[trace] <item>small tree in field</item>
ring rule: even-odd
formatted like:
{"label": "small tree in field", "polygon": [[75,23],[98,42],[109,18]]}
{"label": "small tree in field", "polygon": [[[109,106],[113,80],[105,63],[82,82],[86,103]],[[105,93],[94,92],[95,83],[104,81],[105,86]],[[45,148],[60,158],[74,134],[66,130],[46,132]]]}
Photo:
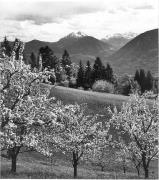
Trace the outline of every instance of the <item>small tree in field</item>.
{"label": "small tree in field", "polygon": [[[158,102],[156,101],[155,100],[153,106],[152,104],[148,105],[144,95],[142,96],[136,95],[132,95],[129,101],[129,102],[123,104],[123,105],[120,112],[119,113],[115,107],[113,111],[109,110],[112,116],[111,121],[115,128],[119,130],[120,134],[119,136],[121,141],[122,138],[122,148],[127,150],[128,151],[130,156],[132,157],[131,155],[135,156],[136,160],[140,161],[141,159],[142,164],[145,174],[145,178],[149,178],[149,166],[151,161],[158,153],[158,138],[157,140],[158,132]],[[123,134],[129,138],[127,139],[124,138]]]}
{"label": "small tree in field", "polygon": [[100,141],[100,144],[99,142],[97,147],[93,149],[92,154],[90,156],[89,160],[91,163],[96,165],[100,167],[102,172],[103,170],[104,172],[104,168],[107,167],[111,167],[111,168],[115,165],[116,159],[116,153],[114,148],[110,146],[110,139],[105,139],[105,140],[102,144],[102,146]]}
{"label": "small tree in field", "polygon": [[[8,153],[12,160],[11,172],[16,172],[16,163],[17,157],[22,147],[34,148],[35,149],[47,153],[46,150],[45,145],[42,144],[39,136],[41,127],[42,127],[51,120],[56,120],[56,116],[49,110],[48,106],[51,104],[52,110],[56,107],[53,98],[48,99],[47,97],[49,92],[47,88],[41,86],[40,83],[44,80],[46,81],[51,73],[45,70],[43,72],[35,71],[31,71],[30,66],[25,65],[22,59],[22,53],[24,48],[24,44],[20,41],[16,40],[14,48],[11,57],[5,57],[0,59],[0,76],[1,74],[0,83],[0,125],[1,129],[0,134],[1,134],[0,145],[1,150],[7,150]],[[19,50],[19,59],[15,61],[15,53],[18,46]]]}
{"label": "small tree in field", "polygon": [[61,150],[67,155],[71,154],[72,158],[72,163],[74,170],[74,178],[78,177],[77,176],[77,168],[79,163],[81,159],[87,158],[87,157],[92,150],[96,147],[100,138],[107,135],[107,130],[103,130],[103,127],[101,122],[96,122],[97,118],[97,116],[87,116],[84,114],[85,110],[85,106],[83,105],[66,105],[61,108],[62,110],[60,114],[59,112],[59,117],[61,117],[59,120],[61,124],[63,124],[64,130],[65,128],[64,132],[59,134],[56,140],[56,143],[55,141],[51,141],[54,145],[57,143]]}

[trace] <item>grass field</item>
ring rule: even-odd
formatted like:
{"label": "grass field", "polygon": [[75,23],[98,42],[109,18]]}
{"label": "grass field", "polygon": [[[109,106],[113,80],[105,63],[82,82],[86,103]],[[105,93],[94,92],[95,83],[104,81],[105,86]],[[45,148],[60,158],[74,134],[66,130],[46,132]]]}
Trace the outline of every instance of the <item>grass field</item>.
{"label": "grass field", "polygon": [[76,89],[63,87],[59,86],[54,86],[56,87],[52,87],[50,91],[50,96],[56,97],[57,99],[62,101],[65,104],[71,103],[73,104],[77,103],[79,104],[86,103],[88,107],[88,109],[87,113],[90,113],[107,114],[106,109],[108,106],[112,106],[111,107],[115,105],[119,107],[121,106],[123,102],[128,100],[129,97],[125,96],[112,94],[95,92],[89,91],[80,90]]}
{"label": "grass field", "polygon": [[[45,178],[63,178],[61,179],[73,178],[73,170],[72,165],[70,160],[60,153],[55,155],[52,162],[47,158],[35,152],[28,153],[23,153],[18,156],[17,169],[17,173],[14,175],[9,173],[10,169],[11,161],[5,158],[1,158],[1,178],[36,178],[40,179]],[[87,113],[95,113],[107,115],[106,108],[110,105],[116,105],[119,107],[121,106],[122,102],[127,101],[129,97],[124,96],[120,95],[116,95],[103,93],[93,92],[67,88],[58,86],[54,87],[50,86],[51,90],[49,95],[55,97],[59,100],[63,101],[64,104],[71,103],[76,103],[80,104],[83,103],[87,103],[88,107]],[[99,167],[88,164],[80,163],[78,171],[78,178],[101,179],[138,179],[136,171],[131,165],[127,167],[127,171],[125,175],[123,172],[122,167],[118,166],[119,167],[106,167],[104,172],[101,172]],[[159,161],[155,161],[151,164],[150,175],[151,180],[158,177],[157,173],[158,171],[157,166],[158,168],[157,162]],[[142,172],[141,178],[144,177]]]}
{"label": "grass field", "polygon": [[[10,167],[11,161],[7,159],[1,158],[1,178],[11,178],[18,179],[16,178],[25,179],[31,179],[29,178],[38,179],[42,179],[46,178],[49,179],[54,179],[58,178],[67,179],[73,178],[73,170],[72,166],[71,161],[65,159],[61,156],[56,156],[54,157],[52,163],[50,159],[45,157],[38,153],[34,152],[29,152],[31,153],[25,153],[21,154],[18,156],[17,169],[17,173],[15,174],[11,174],[9,170],[10,170]],[[80,178],[87,179],[85,178],[94,179],[139,179],[136,172],[134,168],[130,167],[127,167],[125,175],[123,172],[122,167],[109,167],[109,166],[105,168],[104,172],[100,171],[99,167],[90,165],[90,164],[85,165],[83,164],[79,164],[78,173],[78,178]],[[157,177],[157,174],[152,174],[153,171],[157,173],[157,168],[156,170],[157,165],[157,161],[151,165],[150,174],[150,179],[153,179]],[[143,173],[143,171],[140,177],[140,178],[144,179]]]}
{"label": "grass field", "polygon": [[[19,155],[18,157],[17,168],[17,172],[16,174],[12,174],[9,172],[11,163],[10,160],[2,158],[1,161],[2,164],[1,169],[1,178],[9,178],[15,179],[19,178],[28,179],[32,178],[36,179],[36,178],[40,179],[47,178],[54,179],[58,178],[67,179],[73,178],[73,169],[70,161],[65,160],[65,161],[61,158],[56,156],[51,163],[50,159],[44,157],[38,153],[32,152],[28,153],[24,153]],[[79,164],[78,173],[78,178],[82,178],[87,179],[85,178],[94,179],[118,179],[116,178],[123,179],[138,179],[135,169],[128,167],[126,172],[125,175],[120,167],[116,168],[118,169],[107,167],[105,168],[104,172],[101,172],[99,168],[95,166]],[[150,173],[150,177],[151,179],[157,177],[157,175],[155,174]],[[144,177],[142,173],[140,179]],[[155,170],[151,169],[151,172]]]}

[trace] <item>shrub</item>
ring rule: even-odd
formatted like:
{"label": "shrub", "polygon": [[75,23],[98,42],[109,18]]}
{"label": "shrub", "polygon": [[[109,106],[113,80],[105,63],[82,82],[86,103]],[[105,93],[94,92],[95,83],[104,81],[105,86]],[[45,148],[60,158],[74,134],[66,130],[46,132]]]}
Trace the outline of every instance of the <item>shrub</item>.
{"label": "shrub", "polygon": [[69,87],[69,81],[67,80],[63,81],[60,83],[60,86]]}
{"label": "shrub", "polygon": [[71,78],[69,82],[69,87],[74,88],[76,88],[76,78],[72,77]]}
{"label": "shrub", "polygon": [[82,87],[78,87],[78,90],[84,90],[84,88]]}
{"label": "shrub", "polygon": [[114,93],[114,85],[113,84],[103,80],[99,80],[97,81],[93,84],[92,89],[93,91],[102,92],[110,93]]}

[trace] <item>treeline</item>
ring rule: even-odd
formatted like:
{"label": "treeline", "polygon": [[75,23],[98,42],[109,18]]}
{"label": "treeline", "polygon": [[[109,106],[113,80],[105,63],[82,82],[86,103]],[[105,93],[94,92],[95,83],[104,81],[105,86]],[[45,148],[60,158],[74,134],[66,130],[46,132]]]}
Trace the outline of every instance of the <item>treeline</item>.
{"label": "treeline", "polygon": [[150,71],[147,72],[147,75],[144,70],[145,69],[140,69],[140,71],[138,70],[137,69],[134,77],[134,80],[137,81],[141,88],[141,93],[145,93],[143,92],[148,91],[152,90],[153,86],[153,83],[154,79]]}
{"label": "treeline", "polygon": [[[89,60],[84,64],[80,61],[79,65],[72,62],[69,53],[65,49],[60,59],[54,53],[52,49],[47,46],[41,47],[36,55],[32,52],[28,61],[24,53],[24,61],[30,64],[32,70],[41,68],[41,70],[46,68],[54,71],[56,77],[50,77],[49,81],[53,84],[74,88],[78,88],[86,90],[91,90],[119,94],[128,95],[134,91],[138,91],[142,94],[146,91],[153,91],[156,95],[158,92],[158,80],[153,77],[150,71],[146,73],[144,69],[136,70],[134,77],[126,74],[121,75],[123,76],[118,76],[114,73],[112,68],[108,62],[106,66],[101,61],[100,57],[96,57],[94,64],[91,64]],[[5,36],[3,43],[2,41],[1,46],[7,56],[11,56],[12,47]],[[18,56],[18,47],[16,54]],[[14,43],[16,43],[16,39]]]}
{"label": "treeline", "polygon": [[114,83],[113,69],[111,67],[108,62],[106,68],[103,64],[100,58],[98,57],[97,57],[94,63],[93,68],[92,68],[90,63],[88,60],[85,67],[84,66],[80,60],[79,67],[77,75],[77,84],[76,82],[77,87],[84,87],[82,88],[87,89],[92,88],[92,86],[96,81],[101,80],[105,80],[111,83]]}
{"label": "treeline", "polygon": [[32,69],[37,68],[39,68],[40,64],[40,59],[41,57],[41,62],[42,70],[46,68],[50,70],[54,70],[56,78],[56,79],[51,78],[50,80],[54,85],[55,81],[57,83],[59,83],[66,80],[67,78],[68,82],[73,75],[74,77],[73,67],[73,63],[72,63],[69,55],[67,51],[68,50],[65,50],[62,56],[63,57],[59,59],[54,53],[48,46],[44,46],[46,47],[41,47],[39,50],[37,58],[33,52],[32,52],[30,57],[31,61],[30,60],[31,67]]}

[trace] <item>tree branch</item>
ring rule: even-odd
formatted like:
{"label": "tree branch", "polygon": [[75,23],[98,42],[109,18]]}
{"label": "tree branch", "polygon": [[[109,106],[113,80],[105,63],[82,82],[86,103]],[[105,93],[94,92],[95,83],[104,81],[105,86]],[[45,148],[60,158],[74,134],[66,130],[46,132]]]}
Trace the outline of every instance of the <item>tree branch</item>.
{"label": "tree branch", "polygon": [[134,137],[137,144],[140,149],[140,150],[144,150],[143,149],[137,138],[135,134],[133,134]]}
{"label": "tree branch", "polygon": [[6,89],[9,88],[10,84],[10,80],[12,76],[18,72],[19,71],[14,71],[12,74],[11,72],[8,79],[7,77],[8,80],[6,85],[2,88],[1,93]]}
{"label": "tree branch", "polygon": [[151,160],[155,157],[156,154],[157,156],[158,151],[157,151],[149,158],[148,159],[147,165],[148,164],[149,164]]}
{"label": "tree branch", "polygon": [[79,160],[82,156],[84,152],[82,151],[80,155],[77,157],[77,161],[79,161]]}

